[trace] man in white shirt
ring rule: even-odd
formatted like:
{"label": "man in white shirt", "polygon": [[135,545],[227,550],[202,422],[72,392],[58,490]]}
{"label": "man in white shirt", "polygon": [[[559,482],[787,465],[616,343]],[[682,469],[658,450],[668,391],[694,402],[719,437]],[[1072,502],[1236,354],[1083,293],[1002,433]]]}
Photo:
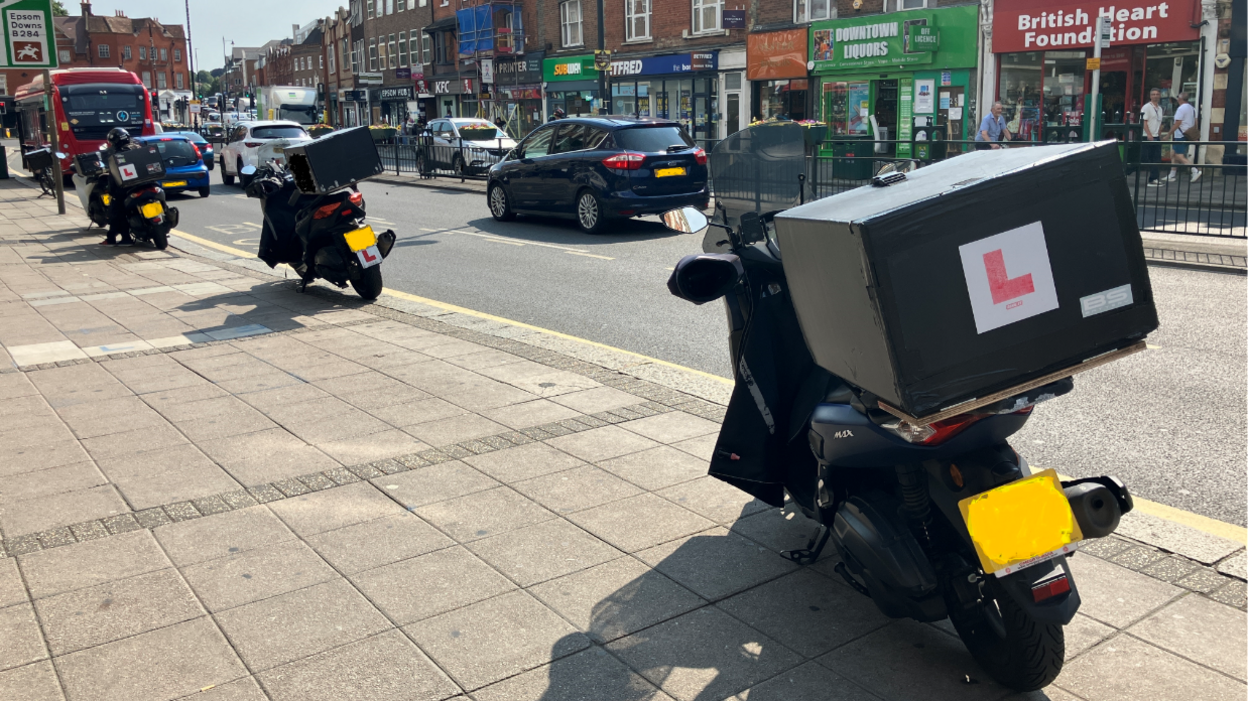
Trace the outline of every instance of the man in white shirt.
{"label": "man in white shirt", "polygon": [[[1177,96],[1179,105],[1176,109],[1174,116],[1172,155],[1172,161],[1187,166],[1191,166],[1191,182],[1196,182],[1201,176],[1201,171],[1195,167],[1192,161],[1187,154],[1188,144],[1182,142],[1186,141],[1185,132],[1194,126],[1196,121],[1196,115],[1194,107],[1188,102],[1188,93],[1180,92]],[[1172,182],[1176,180],[1177,167],[1172,167],[1167,180]]]}
{"label": "man in white shirt", "polygon": [[1149,166],[1148,187],[1159,187],[1163,184],[1159,179],[1159,164],[1161,156],[1160,144],[1162,123],[1164,116],[1164,110],[1160,102],[1160,91],[1157,87],[1150,90],[1150,101],[1144,105],[1141,111],[1141,121],[1143,128],[1144,143],[1142,147],[1142,163]]}

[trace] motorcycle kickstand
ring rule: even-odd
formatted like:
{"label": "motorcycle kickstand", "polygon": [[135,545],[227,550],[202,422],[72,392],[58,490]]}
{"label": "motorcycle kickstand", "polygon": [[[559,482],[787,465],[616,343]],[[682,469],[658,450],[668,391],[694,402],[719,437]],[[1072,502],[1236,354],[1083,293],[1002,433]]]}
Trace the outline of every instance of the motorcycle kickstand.
{"label": "motorcycle kickstand", "polygon": [[810,565],[817,561],[820,556],[830,537],[830,529],[820,524],[812,535],[804,549],[797,550],[781,551],[782,556],[800,565]]}

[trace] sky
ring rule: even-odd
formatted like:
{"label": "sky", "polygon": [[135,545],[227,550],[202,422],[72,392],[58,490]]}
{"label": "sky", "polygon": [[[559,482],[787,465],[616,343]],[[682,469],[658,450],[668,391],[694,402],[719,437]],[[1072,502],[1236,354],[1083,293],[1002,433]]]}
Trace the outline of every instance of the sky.
{"label": "sky", "polygon": [[[336,7],[348,5],[348,0],[190,0],[192,49],[197,53],[195,70],[219,68],[223,65],[222,39],[228,49],[232,41],[237,46],[259,46],[270,40],[292,37],[292,24],[302,25],[319,17],[327,17]],[[154,17],[166,24],[186,24],[186,0],[93,0],[92,14],[110,17],[120,8],[129,18]],[[80,0],[61,0],[71,16],[81,14]]]}

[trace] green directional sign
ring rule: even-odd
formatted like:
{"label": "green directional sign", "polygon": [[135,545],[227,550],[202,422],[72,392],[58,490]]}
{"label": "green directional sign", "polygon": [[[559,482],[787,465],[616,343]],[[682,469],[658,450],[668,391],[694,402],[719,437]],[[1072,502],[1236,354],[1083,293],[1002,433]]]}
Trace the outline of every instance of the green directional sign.
{"label": "green directional sign", "polygon": [[51,0],[0,0],[0,25],[3,29],[2,53],[0,53],[0,67],[27,68],[37,69],[58,67]]}

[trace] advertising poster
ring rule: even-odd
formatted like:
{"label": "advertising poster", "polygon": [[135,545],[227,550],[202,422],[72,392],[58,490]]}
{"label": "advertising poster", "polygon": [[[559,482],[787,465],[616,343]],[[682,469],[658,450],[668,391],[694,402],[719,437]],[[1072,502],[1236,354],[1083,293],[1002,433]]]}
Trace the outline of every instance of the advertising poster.
{"label": "advertising poster", "polygon": [[924,81],[914,81],[908,78],[899,79],[899,93],[898,116],[896,156],[900,158],[906,158],[911,157],[911,141],[913,137],[913,97],[916,84]]}
{"label": "advertising poster", "polygon": [[935,98],[935,82],[933,79],[915,80],[915,87],[916,91],[913,110],[915,114],[930,114],[934,112]]}

